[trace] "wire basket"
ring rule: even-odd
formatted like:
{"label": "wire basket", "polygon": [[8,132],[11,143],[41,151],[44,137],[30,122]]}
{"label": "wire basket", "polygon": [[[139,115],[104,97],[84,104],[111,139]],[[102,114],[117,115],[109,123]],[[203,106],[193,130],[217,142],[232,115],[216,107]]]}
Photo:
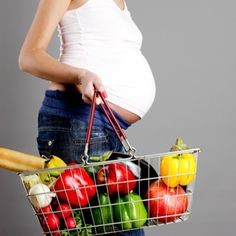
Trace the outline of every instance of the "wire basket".
{"label": "wire basket", "polygon": [[[65,167],[50,169],[45,169],[34,171],[18,173],[24,187],[29,201],[37,218],[43,229],[43,234],[55,236],[60,235],[64,236],[93,235],[100,235],[127,231],[156,226],[166,225],[179,222],[186,221],[191,213],[193,195],[196,178],[199,148],[189,149],[163,153],[139,156],[135,156],[135,149],[130,146],[124,134],[102,96],[103,101],[120,131],[120,133],[112,126],[116,132],[125,149],[125,153],[120,153],[110,152],[108,161],[91,162],[88,153],[95,106],[95,99],[98,94],[95,90],[93,103],[91,107],[90,118],[87,133],[85,150],[82,156],[82,164],[73,163]],[[107,112],[102,103],[102,108],[107,116]],[[34,179],[34,184],[28,179]]]}
{"label": "wire basket", "polygon": [[[73,165],[61,168],[40,170],[31,172],[26,172],[19,174],[30,202],[37,217],[46,235],[101,235],[105,233],[116,233],[139,228],[145,228],[153,226],[157,226],[186,221],[191,213],[193,195],[196,176],[196,172],[186,172],[183,174],[160,176],[161,163],[164,157],[168,156],[188,154],[193,155],[197,165],[198,154],[200,150],[198,148],[175,152],[149,155],[103,162],[87,164]],[[50,180],[48,184],[50,192],[43,190],[43,193],[35,194],[29,194],[29,189],[25,184],[25,176],[37,175],[39,178],[46,173]],[[66,178],[63,179],[62,173],[70,177],[77,175],[86,178],[84,172],[85,170],[93,184],[83,186],[80,182],[79,186],[69,187],[66,182]],[[192,178],[193,175],[194,179],[190,184],[184,186],[170,187],[165,183],[174,179],[188,178]],[[45,197],[48,202],[48,206],[41,210],[32,203],[37,198]],[[123,181],[117,181],[118,177],[117,175],[112,182],[108,171],[116,170],[119,175],[118,169],[123,172]],[[130,178],[130,163],[133,163],[141,172],[139,177]],[[98,180],[99,170],[108,170],[104,175],[105,181],[104,183]],[[56,171],[63,171],[56,180],[53,173]],[[75,219],[75,227],[68,222],[68,218]],[[50,214],[53,221],[57,221],[53,227],[49,216]],[[54,194],[52,198],[48,197],[50,194]],[[69,207],[63,208],[63,204]]]}

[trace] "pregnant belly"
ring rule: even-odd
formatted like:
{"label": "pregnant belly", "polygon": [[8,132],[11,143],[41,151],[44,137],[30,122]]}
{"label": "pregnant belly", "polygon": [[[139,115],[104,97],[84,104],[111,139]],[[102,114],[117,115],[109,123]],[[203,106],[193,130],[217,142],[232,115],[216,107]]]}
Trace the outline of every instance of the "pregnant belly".
{"label": "pregnant belly", "polygon": [[92,69],[101,77],[108,94],[107,100],[128,110],[134,113],[142,118],[148,111],[153,103],[155,97],[156,91],[156,87],[154,77],[147,61],[140,51],[127,52],[123,55],[114,55],[110,60],[107,58],[103,58],[103,60],[96,63],[91,60]]}
{"label": "pregnant belly", "polygon": [[[92,71],[98,75],[102,80],[108,94],[107,100],[111,108],[115,110],[118,114],[131,124],[137,121],[145,115],[150,108],[155,98],[156,88],[152,72],[147,61],[140,51],[134,50],[128,50],[122,54],[115,51],[112,53],[93,51],[88,51],[85,58],[82,53],[77,56],[71,53],[70,56],[64,55],[59,59],[63,62],[79,68],[84,68]],[[50,89],[55,89],[66,90],[65,85],[57,84],[51,84]]]}

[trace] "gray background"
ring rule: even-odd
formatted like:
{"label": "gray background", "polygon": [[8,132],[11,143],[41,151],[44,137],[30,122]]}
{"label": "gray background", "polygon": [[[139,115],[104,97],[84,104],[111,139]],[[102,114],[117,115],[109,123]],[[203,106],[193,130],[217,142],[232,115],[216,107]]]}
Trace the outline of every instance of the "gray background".
{"label": "gray background", "polygon": [[[157,97],[150,111],[143,120],[133,126],[127,133],[130,141],[138,150],[138,154],[166,152],[177,136],[181,135],[190,147],[201,147],[202,151],[199,162],[198,174],[191,218],[186,223],[174,224],[153,229],[147,231],[147,235],[179,235],[183,236],[208,235],[235,235],[236,216],[235,185],[235,140],[236,101],[234,92],[236,87],[236,31],[236,0],[163,0],[135,1],[127,0],[128,7],[134,19],[144,35],[143,52],[150,64],[156,79],[157,87]],[[37,112],[42,100],[47,83],[19,71],[18,66],[18,53],[34,14],[38,1],[20,0],[22,1],[0,1],[0,67],[1,75],[0,98],[0,145],[28,153],[37,154],[36,143],[36,126]],[[26,198],[19,180],[16,174],[0,169],[1,192],[0,211],[0,236],[35,236],[40,235],[41,229],[37,224]],[[59,42],[56,34],[48,51],[57,58]]]}

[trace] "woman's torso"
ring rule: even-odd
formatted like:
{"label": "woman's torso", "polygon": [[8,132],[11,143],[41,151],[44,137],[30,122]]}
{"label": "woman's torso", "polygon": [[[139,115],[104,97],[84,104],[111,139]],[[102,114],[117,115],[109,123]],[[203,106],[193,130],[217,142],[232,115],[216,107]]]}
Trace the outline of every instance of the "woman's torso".
{"label": "woman's torso", "polygon": [[[73,1],[57,26],[61,43],[59,60],[64,63],[80,68],[84,68],[92,71],[100,77],[108,94],[107,100],[111,107],[126,120],[130,123],[132,123],[143,117],[152,105],[155,95],[155,85],[153,76],[149,66],[146,60],[140,51],[142,43],[142,34],[132,19],[126,5],[122,7],[113,0],[95,0],[81,1]],[[52,83],[49,89],[68,90],[65,85]]]}

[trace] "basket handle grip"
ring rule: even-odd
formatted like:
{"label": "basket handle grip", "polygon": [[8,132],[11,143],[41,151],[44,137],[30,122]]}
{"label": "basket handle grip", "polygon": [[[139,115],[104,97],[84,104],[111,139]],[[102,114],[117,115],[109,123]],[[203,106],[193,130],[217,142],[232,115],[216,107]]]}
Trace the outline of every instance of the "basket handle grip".
{"label": "basket handle grip", "polygon": [[[92,129],[94,118],[95,109],[96,105],[96,99],[99,95],[100,96],[103,102],[103,105],[102,103],[100,104],[102,108],[102,109],[118,138],[122,144],[126,152],[129,152],[130,154],[134,154],[135,149],[132,147],[130,145],[125,134],[116,118],[115,117],[108,103],[100,92],[95,88],[94,89],[94,93],[90,111],[90,113],[88,125],[86,136],[86,141],[84,153],[82,156],[82,160],[85,161],[89,160],[88,159],[88,153],[91,136]],[[118,127],[119,133],[117,130]],[[117,128],[115,127],[116,124]],[[108,113],[107,111],[108,109]]]}

